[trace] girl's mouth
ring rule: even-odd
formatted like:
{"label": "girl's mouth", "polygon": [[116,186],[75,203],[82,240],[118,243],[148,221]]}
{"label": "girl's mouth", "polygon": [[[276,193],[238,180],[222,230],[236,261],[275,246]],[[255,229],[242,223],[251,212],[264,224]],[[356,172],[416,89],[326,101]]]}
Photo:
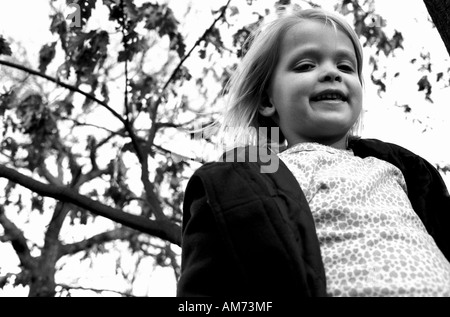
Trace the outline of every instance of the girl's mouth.
{"label": "girl's mouth", "polygon": [[311,98],[312,101],[335,101],[333,102],[347,101],[347,97],[341,92],[337,90],[326,90],[316,95]]}

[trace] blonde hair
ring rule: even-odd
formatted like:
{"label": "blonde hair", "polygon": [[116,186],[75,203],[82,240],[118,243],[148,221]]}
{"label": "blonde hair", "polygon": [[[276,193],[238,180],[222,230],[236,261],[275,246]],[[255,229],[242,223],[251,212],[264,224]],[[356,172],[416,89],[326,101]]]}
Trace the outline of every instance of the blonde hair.
{"label": "blonde hair", "polygon": [[[362,72],[363,52],[359,39],[353,28],[339,15],[318,8],[314,9],[298,10],[280,17],[266,25],[261,25],[247,40],[250,47],[239,65],[230,78],[224,91],[228,91],[227,108],[220,123],[218,132],[220,140],[229,149],[237,146],[254,145],[264,143],[285,143],[284,136],[279,132],[280,136],[277,140],[263,135],[259,135],[257,131],[262,127],[271,127],[276,126],[272,119],[259,115],[258,107],[266,102],[266,92],[280,55],[279,49],[284,35],[291,27],[308,20],[320,21],[344,32],[350,39],[353,44],[357,61],[357,72],[362,86],[363,84]],[[348,134],[355,137],[361,128],[361,114]]]}

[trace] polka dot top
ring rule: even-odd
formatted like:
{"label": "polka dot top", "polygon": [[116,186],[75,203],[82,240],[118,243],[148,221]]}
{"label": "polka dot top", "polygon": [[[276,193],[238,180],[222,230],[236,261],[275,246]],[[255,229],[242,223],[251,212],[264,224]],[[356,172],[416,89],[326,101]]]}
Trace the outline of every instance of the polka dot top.
{"label": "polka dot top", "polygon": [[327,291],[330,296],[403,296],[413,297],[426,296],[450,296],[450,264],[439,249],[412,208],[408,198],[406,185],[401,171],[391,164],[373,157],[361,158],[353,155],[352,151],[342,150],[316,143],[300,143],[279,154],[280,158],[292,172],[299,183],[310,206],[318,235],[327,281]]}

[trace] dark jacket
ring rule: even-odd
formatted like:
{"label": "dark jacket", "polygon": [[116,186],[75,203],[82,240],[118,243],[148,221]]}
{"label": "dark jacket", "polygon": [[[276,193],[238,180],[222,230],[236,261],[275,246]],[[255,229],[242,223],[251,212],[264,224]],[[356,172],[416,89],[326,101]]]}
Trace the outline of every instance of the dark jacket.
{"label": "dark jacket", "polygon": [[[207,163],[197,170],[189,181],[185,192],[182,243],[182,272],[178,285],[177,296],[276,296],[303,297],[326,296],[326,280],[314,223],[310,209],[301,188],[293,175],[280,159],[278,169],[272,173],[261,173],[261,153],[257,161]],[[414,209],[446,257],[450,260],[450,197],[439,172],[426,160],[399,146],[373,139],[359,139],[351,142],[350,146],[356,155],[363,158],[371,156],[390,162],[401,170],[406,180],[408,195]]]}

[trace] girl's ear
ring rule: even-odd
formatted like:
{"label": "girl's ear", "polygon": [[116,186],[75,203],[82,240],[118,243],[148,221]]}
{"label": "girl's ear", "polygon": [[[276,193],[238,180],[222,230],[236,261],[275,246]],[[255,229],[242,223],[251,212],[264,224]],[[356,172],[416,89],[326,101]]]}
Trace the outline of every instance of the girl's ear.
{"label": "girl's ear", "polygon": [[258,108],[258,111],[262,116],[269,117],[273,116],[276,112],[276,108],[275,107],[272,103],[269,97],[270,96],[265,95],[263,98],[261,103]]}

